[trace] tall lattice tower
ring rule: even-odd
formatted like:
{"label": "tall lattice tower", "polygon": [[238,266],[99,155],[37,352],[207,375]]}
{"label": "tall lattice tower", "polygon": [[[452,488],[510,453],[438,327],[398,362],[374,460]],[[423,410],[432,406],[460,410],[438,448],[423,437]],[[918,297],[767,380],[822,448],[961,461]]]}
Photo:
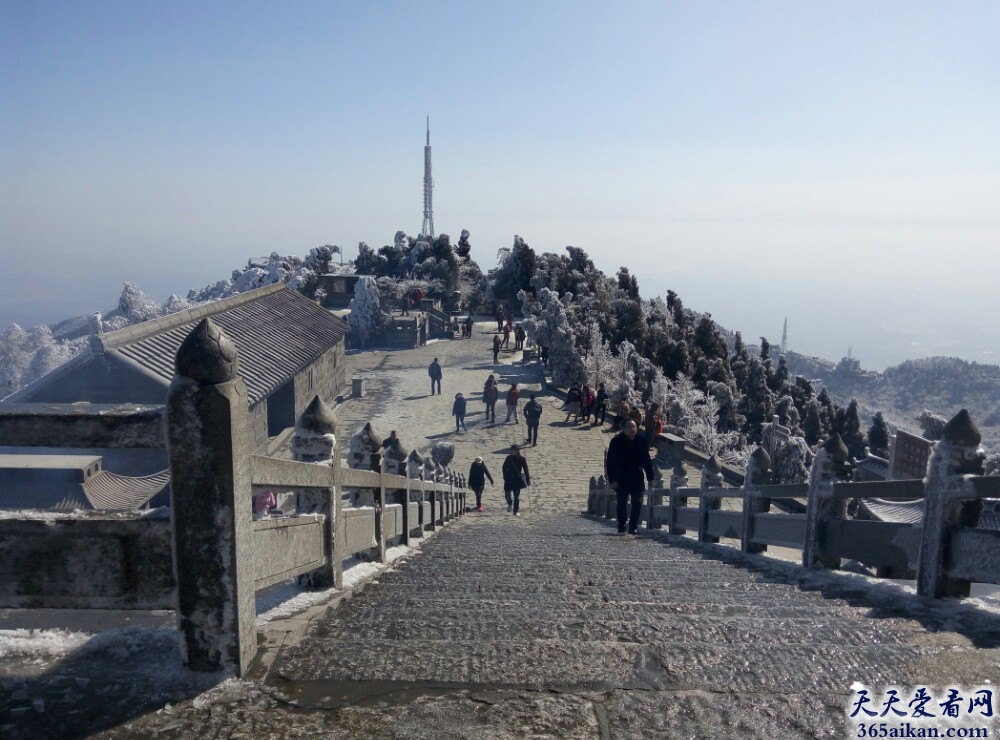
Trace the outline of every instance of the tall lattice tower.
{"label": "tall lattice tower", "polygon": [[781,346],[780,353],[784,355],[787,351],[787,330],[788,326],[787,317],[785,317],[784,322],[782,335]]}
{"label": "tall lattice tower", "polygon": [[431,238],[434,238],[434,229],[432,199],[433,186],[432,169],[431,149],[429,127],[429,115],[427,121],[424,170],[424,181],[423,198],[424,202],[423,213],[423,221],[421,229],[421,235]]}

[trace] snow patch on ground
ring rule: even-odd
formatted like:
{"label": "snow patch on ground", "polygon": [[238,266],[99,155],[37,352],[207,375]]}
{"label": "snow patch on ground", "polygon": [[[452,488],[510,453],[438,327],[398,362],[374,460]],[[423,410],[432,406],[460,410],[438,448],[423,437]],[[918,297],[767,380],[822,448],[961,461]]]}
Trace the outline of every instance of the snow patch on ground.
{"label": "snow patch on ground", "polygon": [[297,582],[291,582],[275,587],[257,598],[258,617],[256,623],[259,628],[274,620],[290,617],[300,612],[323,603],[340,594],[353,589],[386,569],[396,561],[415,553],[418,547],[398,546],[386,549],[386,564],[371,562],[358,562],[343,571],[343,591],[333,588],[317,591],[306,591]]}
{"label": "snow patch on ground", "polygon": [[93,638],[93,634],[57,629],[16,629],[12,630],[0,630],[0,661],[28,657],[43,659],[55,657],[80,648]]}

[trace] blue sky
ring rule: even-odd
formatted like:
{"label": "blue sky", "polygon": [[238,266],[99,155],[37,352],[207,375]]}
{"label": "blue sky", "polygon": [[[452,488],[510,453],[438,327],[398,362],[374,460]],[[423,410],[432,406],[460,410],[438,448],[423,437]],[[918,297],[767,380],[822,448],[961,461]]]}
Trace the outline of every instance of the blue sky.
{"label": "blue sky", "polygon": [[[454,235],[469,228],[475,257],[487,268],[518,233],[538,250],[582,246],[608,272],[628,264],[646,294],[676,289],[687,303],[750,335],[778,336],[783,315],[790,315],[791,345],[807,352],[839,356],[850,343],[870,367],[904,359],[905,349],[886,350],[887,336],[908,336],[912,354],[943,353],[996,362],[1000,345],[995,284],[1000,270],[1000,4],[990,2],[440,3],[7,2],[0,4],[0,244],[6,269],[0,275],[0,323],[50,321],[111,306],[126,278],[159,299],[224,277],[251,256],[275,251],[301,255],[317,244],[388,244],[397,229],[420,230],[424,115],[430,113],[434,148],[436,227]],[[978,319],[954,322],[958,300]]]}

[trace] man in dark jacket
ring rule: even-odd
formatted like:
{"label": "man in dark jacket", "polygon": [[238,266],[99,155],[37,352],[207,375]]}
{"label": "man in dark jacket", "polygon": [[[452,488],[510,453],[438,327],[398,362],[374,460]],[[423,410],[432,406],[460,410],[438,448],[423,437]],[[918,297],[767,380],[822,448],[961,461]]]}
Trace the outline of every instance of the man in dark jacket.
{"label": "man in dark jacket", "polygon": [[610,398],[603,382],[599,382],[595,400],[594,420],[593,425],[605,424],[606,418],[607,408],[610,402]]}
{"label": "man in dark jacket", "polygon": [[486,421],[490,423],[495,423],[496,416],[495,412],[495,408],[498,398],[498,387],[494,375],[491,374],[484,385],[483,398],[486,407],[485,411]]}
{"label": "man in dark jacket", "polygon": [[[634,421],[630,420],[625,423],[623,431],[613,438],[608,449],[606,463],[608,481],[617,494],[617,509],[618,533],[623,536],[626,532],[626,518],[627,514],[628,534],[635,534],[637,529],[641,512],[642,496],[645,486],[643,474],[648,481],[653,481],[654,473],[647,443],[637,436],[638,428]],[[631,497],[631,509],[628,513],[629,497]]]}
{"label": "man in dark jacket", "polygon": [[493,349],[493,363],[498,364],[499,360],[498,358],[501,347],[501,341],[499,334],[494,335],[492,347]]}
{"label": "man in dark jacket", "polygon": [[542,406],[536,399],[536,394],[532,393],[529,402],[523,407],[523,412],[527,429],[527,442],[533,446],[537,445],[537,439],[538,429],[542,412]]}
{"label": "man in dark jacket", "polygon": [[456,433],[459,433],[460,427],[466,431],[468,431],[464,421],[467,410],[467,401],[462,393],[457,393],[454,400],[452,413],[455,417],[456,423]]}
{"label": "man in dark jacket", "polygon": [[474,491],[476,498],[476,511],[483,512],[482,500],[482,496],[487,478],[492,486],[494,481],[482,457],[476,457],[469,470],[468,481],[469,486]]}
{"label": "man in dark jacket", "polygon": [[502,466],[502,474],[504,482],[504,490],[508,512],[513,511],[514,515],[518,516],[520,491],[526,486],[530,484],[530,476],[526,460],[520,453],[520,447],[516,444],[511,446],[510,453],[505,459]]}
{"label": "man in dark jacket", "polygon": [[431,395],[434,395],[435,387],[439,396],[441,393],[441,388],[442,370],[438,358],[434,358],[428,369],[428,373],[431,380]]}

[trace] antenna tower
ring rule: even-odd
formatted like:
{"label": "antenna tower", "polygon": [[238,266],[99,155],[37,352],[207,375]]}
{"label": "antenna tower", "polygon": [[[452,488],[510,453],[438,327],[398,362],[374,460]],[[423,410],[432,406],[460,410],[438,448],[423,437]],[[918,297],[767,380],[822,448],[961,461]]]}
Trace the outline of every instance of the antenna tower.
{"label": "antenna tower", "polygon": [[787,351],[787,317],[785,317],[784,322],[782,335],[781,348],[781,354],[785,354]]}
{"label": "antenna tower", "polygon": [[423,210],[423,221],[421,229],[421,235],[431,238],[434,238],[434,232],[432,198],[433,185],[431,149],[429,127],[429,115],[427,118],[426,141],[424,152],[424,176],[423,199],[424,203]]}

